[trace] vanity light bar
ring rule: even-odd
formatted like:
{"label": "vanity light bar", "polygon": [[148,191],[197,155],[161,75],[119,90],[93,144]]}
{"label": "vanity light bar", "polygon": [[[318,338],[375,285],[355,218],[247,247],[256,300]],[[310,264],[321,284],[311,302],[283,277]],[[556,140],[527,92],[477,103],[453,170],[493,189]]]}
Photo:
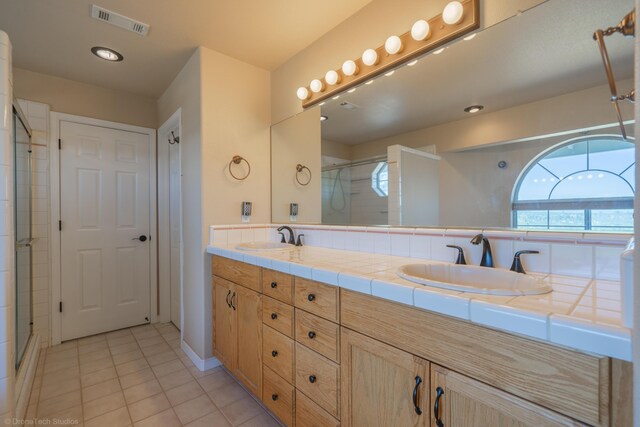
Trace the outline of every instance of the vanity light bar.
{"label": "vanity light bar", "polygon": [[302,102],[304,109],[333,96],[338,93],[362,83],[391,70],[455,39],[478,29],[480,25],[480,0],[461,0],[448,2],[442,13],[426,21],[420,20],[416,22],[411,30],[399,36],[392,35],[386,40],[385,44],[375,49],[366,49],[361,58],[346,61],[340,69],[327,72],[324,78],[312,80],[309,86],[297,88],[297,96]]}

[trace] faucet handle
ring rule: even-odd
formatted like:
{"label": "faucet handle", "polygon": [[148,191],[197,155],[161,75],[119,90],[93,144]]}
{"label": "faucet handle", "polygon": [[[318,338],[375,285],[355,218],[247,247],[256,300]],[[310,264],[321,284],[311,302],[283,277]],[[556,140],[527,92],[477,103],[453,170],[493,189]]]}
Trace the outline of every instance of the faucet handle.
{"label": "faucet handle", "polygon": [[450,248],[456,249],[458,250],[458,254],[455,263],[456,264],[466,265],[466,260],[464,255],[464,251],[462,247],[454,245],[445,245]]}
{"label": "faucet handle", "polygon": [[303,244],[301,238],[302,236],[303,238],[304,234],[298,234],[297,239],[297,241],[295,245],[296,246],[300,247],[304,245]]}
{"label": "faucet handle", "polygon": [[518,251],[515,253],[513,262],[511,266],[510,270],[519,273],[526,274],[526,273],[522,265],[522,263],[520,259],[520,256],[526,254],[539,254],[539,251],[535,250],[521,250],[523,251]]}
{"label": "faucet handle", "polygon": [[281,243],[286,243],[286,239],[285,238],[284,233],[280,232],[277,233],[281,235]]}

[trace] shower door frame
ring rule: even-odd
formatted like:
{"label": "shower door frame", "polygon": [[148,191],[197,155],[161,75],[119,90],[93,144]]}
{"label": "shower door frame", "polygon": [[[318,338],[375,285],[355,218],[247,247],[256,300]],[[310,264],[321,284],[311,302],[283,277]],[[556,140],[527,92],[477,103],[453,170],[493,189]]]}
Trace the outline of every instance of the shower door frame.
{"label": "shower door frame", "polygon": [[[21,367],[28,350],[30,342],[33,336],[33,253],[32,249],[33,237],[31,228],[33,217],[32,211],[33,207],[32,202],[32,166],[31,147],[36,144],[32,143],[33,134],[32,130],[25,115],[17,101],[13,101],[13,112],[22,125],[29,136],[28,149],[28,164],[29,176],[28,192],[29,216],[29,231],[28,242],[24,244],[29,250],[29,295],[30,299],[29,316],[29,327],[30,333],[25,345],[24,350],[19,359],[18,336],[18,323],[17,319],[18,307],[17,291],[18,281],[18,249],[20,244],[18,240],[17,231],[17,216],[14,211],[15,243],[14,251],[15,255],[14,261],[16,293],[14,297],[15,303],[15,319],[14,331],[16,335],[15,340],[15,360],[14,367],[17,372]],[[24,143],[20,143],[15,140],[16,136],[17,124],[14,120],[13,127],[14,125],[14,160],[17,153],[15,145]],[[17,209],[17,190],[14,190],[14,209]],[[17,164],[14,173],[14,185],[17,189],[17,181],[16,178],[17,170]]]}

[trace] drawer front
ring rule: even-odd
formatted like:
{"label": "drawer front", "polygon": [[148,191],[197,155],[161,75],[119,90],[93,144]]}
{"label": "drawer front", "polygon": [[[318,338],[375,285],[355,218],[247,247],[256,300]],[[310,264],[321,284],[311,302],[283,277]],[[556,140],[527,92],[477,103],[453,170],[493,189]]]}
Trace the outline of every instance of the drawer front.
{"label": "drawer front", "polygon": [[294,300],[294,280],[292,275],[272,270],[264,269],[262,271],[262,288],[264,294],[283,302],[292,305]]}
{"label": "drawer front", "polygon": [[339,319],[339,310],[338,303],[339,287],[332,286],[309,280],[296,277],[295,282],[295,306],[309,312],[329,320],[337,323]]}
{"label": "drawer front", "polygon": [[263,363],[291,384],[295,382],[293,377],[294,373],[293,369],[294,363],[294,340],[268,327],[263,325]]}
{"label": "drawer front", "polygon": [[340,372],[339,365],[298,343],[296,345],[296,367],[295,386],[298,389],[333,416],[339,419],[339,394]]}
{"label": "drawer front", "polygon": [[339,336],[339,325],[306,312],[302,310],[296,309],[295,316],[295,337],[296,341],[332,360],[339,363],[340,346],[339,345],[340,340]]}
{"label": "drawer front", "polygon": [[295,390],[293,386],[285,381],[268,367],[264,367],[263,376],[263,402],[286,426],[293,426]]}
{"label": "drawer front", "polygon": [[223,278],[235,283],[259,292],[261,292],[261,283],[260,279],[261,275],[261,271],[260,267],[248,264],[234,260],[218,256],[212,256],[212,274]]}
{"label": "drawer front", "polygon": [[340,427],[340,422],[302,393],[296,390],[295,420],[296,422],[296,427]]}
{"label": "drawer front", "polygon": [[294,337],[294,308],[291,306],[265,296],[263,299],[263,318],[262,320],[264,324],[292,338]]}

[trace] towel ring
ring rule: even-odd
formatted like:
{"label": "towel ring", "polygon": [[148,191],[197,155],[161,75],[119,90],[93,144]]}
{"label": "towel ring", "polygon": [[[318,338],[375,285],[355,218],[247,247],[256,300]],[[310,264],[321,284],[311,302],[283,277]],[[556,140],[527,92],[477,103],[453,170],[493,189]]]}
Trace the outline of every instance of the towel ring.
{"label": "towel ring", "polygon": [[[312,178],[312,174],[309,168],[306,166],[297,163],[296,168],[296,173],[295,178],[299,185],[305,186],[309,184]],[[301,182],[299,178],[299,174],[301,174],[305,168],[308,172],[308,180],[305,182]]]}
{"label": "towel ring", "polygon": [[[230,173],[233,178],[240,181],[244,180],[250,175],[251,171],[251,167],[249,162],[244,158],[238,155],[234,155],[228,166],[229,173]],[[232,165],[234,164],[238,165],[243,161],[246,163],[248,167],[248,171],[244,177],[239,177],[234,174],[232,170]]]}

